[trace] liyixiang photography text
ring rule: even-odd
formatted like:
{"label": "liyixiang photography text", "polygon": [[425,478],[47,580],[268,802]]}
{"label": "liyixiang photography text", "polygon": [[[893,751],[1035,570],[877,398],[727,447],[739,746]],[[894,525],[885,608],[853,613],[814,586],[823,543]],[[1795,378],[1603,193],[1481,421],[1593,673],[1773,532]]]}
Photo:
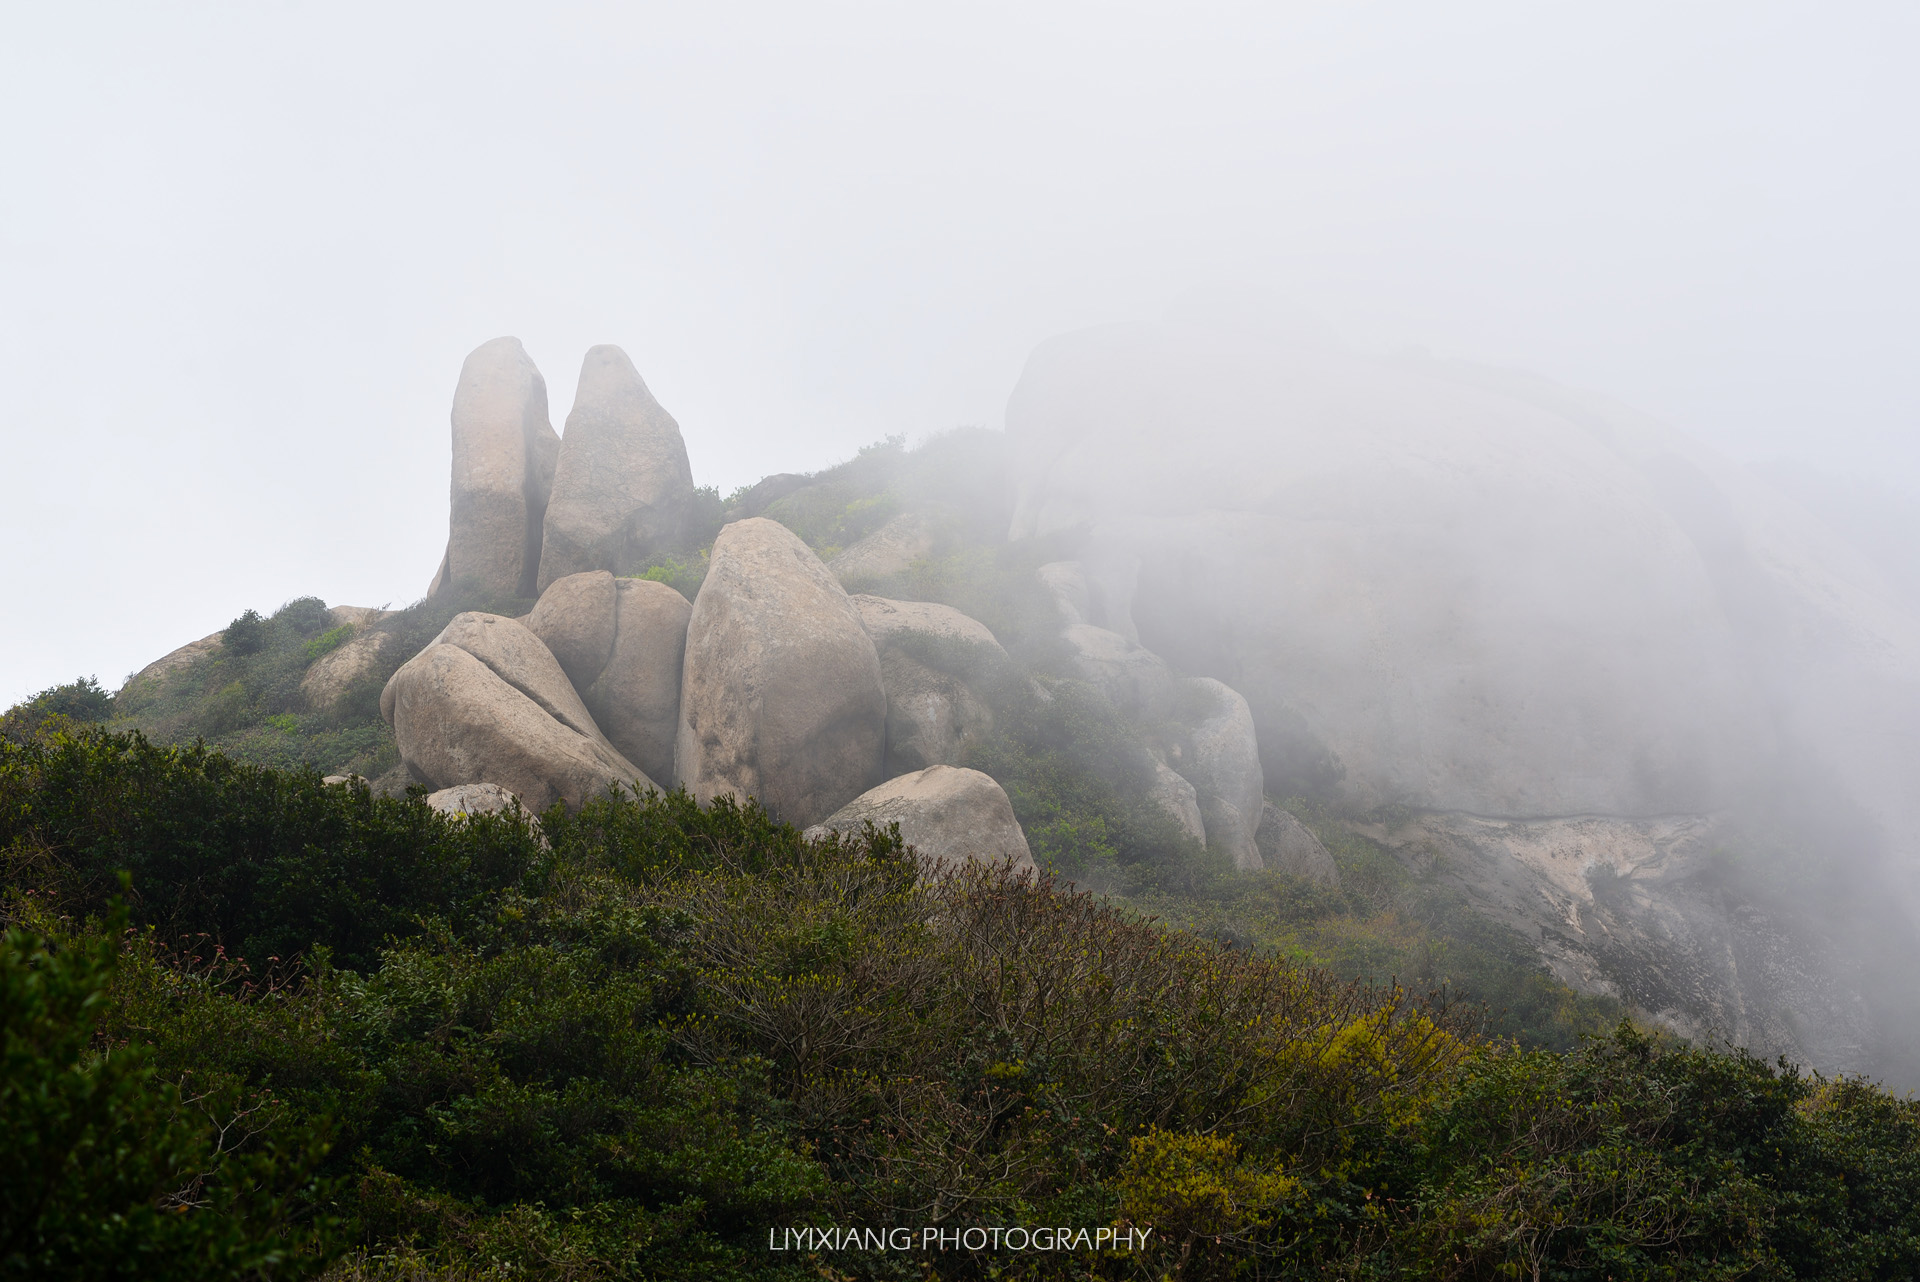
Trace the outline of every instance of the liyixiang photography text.
{"label": "liyixiang photography text", "polygon": [[900,1252],[925,1251],[1133,1251],[1145,1248],[1153,1233],[1153,1228],[1075,1228],[1068,1226],[974,1226],[963,1228],[944,1228],[936,1226],[879,1228],[802,1226],[768,1229],[769,1251]]}

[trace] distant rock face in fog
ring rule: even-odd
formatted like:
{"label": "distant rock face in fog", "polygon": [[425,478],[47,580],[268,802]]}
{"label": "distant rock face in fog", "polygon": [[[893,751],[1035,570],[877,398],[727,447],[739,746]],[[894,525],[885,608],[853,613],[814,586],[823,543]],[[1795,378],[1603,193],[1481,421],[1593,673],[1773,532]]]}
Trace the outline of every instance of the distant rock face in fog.
{"label": "distant rock face in fog", "polygon": [[1270,802],[1264,802],[1255,833],[1256,840],[1265,867],[1336,889],[1340,884],[1338,869],[1331,855],[1317,837],[1293,815]]}
{"label": "distant rock face in fog", "polygon": [[1502,820],[1455,814],[1424,814],[1356,828],[1461,890],[1476,908],[1534,943],[1556,976],[1580,992],[1617,997],[1681,1035],[1703,1041],[1720,1038],[1837,1072],[1866,1072],[1873,1063],[1875,1032],[1867,1005],[1859,995],[1858,963],[1774,909],[1730,895],[1715,853],[1732,837],[1723,821],[1705,815],[1626,819],[1586,816],[1528,821]]}
{"label": "distant rock face in fog", "polygon": [[925,513],[913,512],[894,517],[879,529],[861,539],[832,558],[828,566],[844,584],[857,584],[866,580],[883,578],[906,570],[917,561],[931,556],[936,542],[933,520]]}
{"label": "distant rock face in fog", "polygon": [[626,572],[642,567],[651,554],[675,545],[682,533],[693,494],[690,466],[678,425],[653,397],[627,355],[617,346],[601,345],[587,352],[554,475],[552,499],[546,510],[537,586],[541,592],[566,575],[595,570]]}
{"label": "distant rock face in fog", "polygon": [[1793,763],[1832,779],[1914,854],[1920,807],[1910,765],[1920,754],[1920,647],[1914,622],[1876,593],[1836,543],[1753,478],[1628,410],[1523,378],[1428,360],[1374,360],[1331,348],[1117,326],[1065,336],[1035,350],[1007,409],[1019,472],[1014,537],[1091,525],[1080,571],[1059,577],[1062,600],[1089,600],[1101,583],[1113,632],[1122,613],[1176,669],[1219,677],[1248,697],[1274,791],[1319,787],[1363,806],[1387,802],[1500,816],[1701,812],[1734,803]]}
{"label": "distant rock face in fog", "polygon": [[458,584],[497,597],[532,596],[541,554],[541,534],[561,442],[549,422],[545,382],[517,338],[501,337],[479,346],[465,361],[456,390],[451,417],[453,448],[449,545],[428,594],[438,596]]}
{"label": "distant rock face in fog", "polygon": [[1264,783],[1254,724],[1247,701],[1232,689],[1212,678],[1188,678],[1180,683],[1186,698],[1196,705],[1182,769],[1194,788],[1209,848],[1227,854],[1241,871],[1260,869],[1264,861],[1254,837],[1263,817]]}

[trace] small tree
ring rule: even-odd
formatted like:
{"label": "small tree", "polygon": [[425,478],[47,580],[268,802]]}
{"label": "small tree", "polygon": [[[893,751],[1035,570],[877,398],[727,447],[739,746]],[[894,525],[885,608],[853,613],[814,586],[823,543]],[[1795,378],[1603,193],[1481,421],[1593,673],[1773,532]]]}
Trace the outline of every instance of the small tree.
{"label": "small tree", "polygon": [[223,646],[230,653],[237,655],[251,655],[264,649],[268,641],[270,625],[256,610],[250,608],[230,623],[222,635]]}

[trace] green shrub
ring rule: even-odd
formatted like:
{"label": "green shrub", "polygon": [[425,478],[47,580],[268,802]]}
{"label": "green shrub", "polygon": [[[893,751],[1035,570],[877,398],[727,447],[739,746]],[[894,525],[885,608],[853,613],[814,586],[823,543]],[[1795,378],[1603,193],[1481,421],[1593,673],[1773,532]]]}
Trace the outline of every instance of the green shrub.
{"label": "green shrub", "polygon": [[0,1128],[8,1139],[0,1154],[0,1275],[27,1278],[186,1279],[296,1277],[315,1271],[324,1258],[311,1216],[320,1190],[306,1179],[322,1152],[314,1124],[291,1125],[271,1097],[240,1098],[214,1088],[188,1096],[158,1072],[151,1045],[98,1039],[95,1028],[110,1015],[126,914],[116,911],[101,930],[53,938],[16,927],[0,938]]}
{"label": "green shrub", "polygon": [[318,597],[306,596],[290,600],[274,613],[270,622],[276,627],[299,637],[310,637],[327,629],[333,620],[325,602]]}
{"label": "green shrub", "polygon": [[82,677],[73,682],[42,690],[0,715],[0,740],[25,741],[38,735],[109,720],[116,712],[115,697],[103,689],[95,677]]}
{"label": "green shrub", "polygon": [[709,567],[709,552],[704,548],[698,554],[684,559],[669,557],[650,566],[643,572],[633,577],[664,583],[678,591],[691,602],[697,595]]}
{"label": "green shrub", "polygon": [[291,956],[324,942],[342,965],[369,967],[386,940],[416,933],[423,914],[463,923],[527,873],[541,858],[540,845],[525,821],[502,816],[457,823],[423,807],[371,796],[364,785],[328,786],[311,770],[285,773],[239,763],[201,746],[163,749],[137,734],[97,734],[0,748],[0,849],[39,851],[39,889],[82,911],[99,911],[123,869],[134,876],[134,921],[159,928],[168,939],[202,932],[241,957]]}
{"label": "green shrub", "polygon": [[237,656],[244,656],[256,654],[266,647],[270,636],[270,623],[250,607],[229,624],[222,634],[222,644],[227,653]]}
{"label": "green shrub", "polygon": [[326,630],[316,637],[304,643],[303,652],[309,661],[317,659],[337,648],[352,637],[356,630],[353,624],[348,623]]}

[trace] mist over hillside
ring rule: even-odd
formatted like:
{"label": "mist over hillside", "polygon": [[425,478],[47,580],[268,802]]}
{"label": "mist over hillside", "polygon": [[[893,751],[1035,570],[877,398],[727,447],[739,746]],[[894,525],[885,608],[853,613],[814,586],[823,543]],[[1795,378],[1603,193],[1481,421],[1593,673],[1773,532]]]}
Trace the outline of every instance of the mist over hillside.
{"label": "mist over hillside", "polygon": [[[601,779],[759,797],[799,825],[821,822],[859,793],[931,768],[965,767],[997,782],[1040,869],[1214,929],[1301,947],[1349,972],[1382,980],[1415,964],[1485,997],[1528,979],[1621,1007],[1693,1040],[1723,1039],[1826,1069],[1920,1081],[1915,1003],[1900,978],[1914,960],[1920,631],[1913,602],[1863,549],[1777,485],[1631,409],[1527,375],[1422,355],[1368,356],[1321,332],[1193,316],[1179,324],[1082,330],[1040,345],[1010,395],[1006,429],[884,441],[819,472],[775,474],[724,497],[689,473],[678,427],[618,347],[589,351],[563,433],[550,426],[546,383],[514,339],[476,348],[454,396],[451,538],[425,599],[399,612],[291,603],[244,642],[231,626],[150,665],[114,701],[114,720],[176,742],[199,735],[250,760],[368,776],[384,791],[498,784],[535,807],[586,800]],[[1404,942],[1370,960],[1320,925],[1285,924],[1223,889],[1260,868],[1343,887],[1357,922],[1398,911],[1439,924],[1454,905],[1490,932],[1446,963],[1416,962]],[[818,581],[786,599],[751,558],[775,553],[762,529],[781,529]],[[769,590],[779,600],[765,643],[726,636]],[[445,684],[477,659],[508,684],[483,697]],[[736,723],[747,690],[755,729],[701,730],[702,714]],[[454,665],[424,687],[412,673],[436,654]],[[506,641],[481,641],[467,619],[497,620]],[[736,645],[775,647],[736,671]],[[713,713],[695,713],[699,683],[712,686]]]}
{"label": "mist over hillside", "polygon": [[[911,1276],[931,1249],[953,1276],[1084,1276],[1430,1276],[1440,1260],[1476,1277],[1550,1260],[1579,1277],[1782,1261],[1809,1278],[1912,1257],[1920,1106],[1889,1092],[1918,1082],[1911,799],[1914,610],[1852,542],[1760,478],[1621,406],[1509,371],[1357,352],[1321,337],[1210,324],[1080,330],[1039,346],[1010,397],[1007,428],[883,439],[819,471],[773,474],[726,495],[695,483],[678,424],[619,346],[590,348],[559,432],[543,374],[511,336],[475,347],[454,382],[446,545],[422,598],[397,610],[296,599],[241,615],[108,690],[86,680],[52,688],[0,715],[1,972],[14,1048],[1,1103],[45,1197],[7,1222],[51,1275],[114,1234],[175,1274],[457,1281],[482,1264],[539,1278]],[[112,1165],[78,1156],[40,1100],[118,1140]]]}

